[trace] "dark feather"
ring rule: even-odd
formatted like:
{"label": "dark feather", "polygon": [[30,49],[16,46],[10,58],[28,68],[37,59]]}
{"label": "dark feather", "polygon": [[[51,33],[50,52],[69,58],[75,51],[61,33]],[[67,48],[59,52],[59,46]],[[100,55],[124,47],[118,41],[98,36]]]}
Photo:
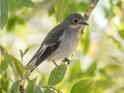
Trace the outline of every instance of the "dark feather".
{"label": "dark feather", "polygon": [[56,42],[54,45],[50,46],[48,46],[45,50],[42,55],[39,56],[35,64],[35,66],[37,66],[43,61],[52,53],[59,47],[60,42]]}
{"label": "dark feather", "polygon": [[[33,71],[38,65],[39,67],[39,63],[40,64],[52,53],[58,48],[60,43],[62,42],[60,41],[59,40],[59,39],[63,33],[64,31],[65,30],[61,28],[64,28],[59,25],[57,26],[53,29],[53,30],[48,33],[46,37],[43,41],[43,42],[40,47],[32,58],[26,66],[27,69]],[[45,51],[43,48],[44,44],[46,46]],[[33,67],[32,65],[33,63]]]}

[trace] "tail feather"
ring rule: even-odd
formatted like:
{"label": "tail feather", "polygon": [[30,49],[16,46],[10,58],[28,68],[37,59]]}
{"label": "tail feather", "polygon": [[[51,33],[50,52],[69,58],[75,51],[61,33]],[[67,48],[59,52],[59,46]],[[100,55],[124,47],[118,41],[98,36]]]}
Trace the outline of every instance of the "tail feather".
{"label": "tail feather", "polygon": [[31,72],[38,66],[35,65],[36,61],[36,59],[34,59],[30,61],[25,67],[26,70],[30,72]]}
{"label": "tail feather", "polygon": [[36,63],[40,63],[44,60],[38,60],[41,55],[43,54],[44,50],[45,49],[40,48],[39,49],[29,62],[25,67],[26,70],[32,72],[39,64]]}
{"label": "tail feather", "polygon": [[45,46],[47,45],[45,45],[37,51],[33,58],[31,60],[26,66],[26,68],[25,66],[26,70],[28,70],[32,72],[35,68],[41,64],[47,57],[49,57],[50,54],[56,50],[59,46],[60,42],[56,42],[56,43],[49,45]]}

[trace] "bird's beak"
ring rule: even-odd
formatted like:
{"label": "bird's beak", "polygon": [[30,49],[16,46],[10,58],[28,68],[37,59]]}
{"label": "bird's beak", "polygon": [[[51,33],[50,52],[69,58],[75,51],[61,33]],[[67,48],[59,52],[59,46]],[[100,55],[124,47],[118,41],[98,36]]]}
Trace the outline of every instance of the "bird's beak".
{"label": "bird's beak", "polygon": [[80,21],[79,24],[88,25],[90,25],[85,21]]}
{"label": "bird's beak", "polygon": [[90,25],[86,22],[83,22],[84,25]]}

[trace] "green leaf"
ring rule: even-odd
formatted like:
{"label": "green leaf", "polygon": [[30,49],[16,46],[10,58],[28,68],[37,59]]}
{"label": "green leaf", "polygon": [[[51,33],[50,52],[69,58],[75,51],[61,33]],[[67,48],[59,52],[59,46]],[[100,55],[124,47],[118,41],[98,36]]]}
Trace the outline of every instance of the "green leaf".
{"label": "green leaf", "polygon": [[73,85],[70,93],[90,93],[92,90],[91,91],[93,83],[91,79],[87,78],[84,79],[78,82]]}
{"label": "green leaf", "polygon": [[24,52],[21,50],[20,51],[21,61],[22,63],[23,58],[27,53],[29,51],[30,47],[29,47],[25,49]]}
{"label": "green leaf", "polygon": [[66,10],[65,14],[64,14],[66,17],[70,15],[71,14],[78,12],[77,8],[75,3],[70,3],[72,4],[68,4],[68,8]]}
{"label": "green leaf", "polygon": [[11,93],[19,93],[19,81],[17,81],[12,85],[11,89]]}
{"label": "green leaf", "polygon": [[53,15],[55,12],[54,6],[53,5],[49,8],[48,12],[49,16]]}
{"label": "green leaf", "polygon": [[112,36],[108,36],[108,38],[110,38],[113,42],[115,46],[119,49],[122,49],[123,51],[123,48],[120,41],[119,41]]}
{"label": "green leaf", "polygon": [[34,7],[34,5],[32,1],[30,0],[17,0],[17,2],[18,2],[22,5],[28,7]]}
{"label": "green leaf", "polygon": [[122,39],[124,39],[124,30],[121,30],[118,32]]}
{"label": "green leaf", "polygon": [[90,43],[90,34],[88,29],[85,29],[87,30],[83,32],[87,32],[83,35],[83,39],[82,37],[81,41],[83,48],[83,52],[86,54],[88,51]]}
{"label": "green leaf", "polygon": [[19,49],[21,58],[22,60],[24,55],[22,50],[20,50]]}
{"label": "green leaf", "polygon": [[[9,32],[15,31],[14,28],[18,25],[23,25],[25,22],[24,18],[23,18],[19,16],[14,15],[10,15],[6,28],[8,33]],[[14,2],[13,1],[13,3],[14,3]],[[14,7],[14,6],[13,5],[13,7]],[[17,11],[18,11],[18,10],[17,9]]]}
{"label": "green leaf", "polygon": [[3,29],[4,25],[7,23],[8,19],[8,7],[7,0],[1,0],[0,3],[0,28]]}
{"label": "green leaf", "polygon": [[35,85],[34,93],[43,93],[43,92],[40,87],[36,86]]}
{"label": "green leaf", "polygon": [[0,65],[1,71],[6,71],[8,67],[10,59],[8,57],[4,57],[4,59],[2,60]]}
{"label": "green leaf", "polygon": [[56,13],[55,14],[55,15],[57,22],[63,21],[61,20],[64,18],[65,12],[68,6],[69,1],[68,3],[69,0],[55,0],[54,7]]}
{"label": "green leaf", "polygon": [[52,90],[48,89],[47,89],[43,92],[46,93],[54,93]]}
{"label": "green leaf", "polygon": [[1,81],[0,79],[2,89],[7,92],[9,84],[9,81],[7,71],[3,74],[2,75],[2,76]]}
{"label": "green leaf", "polygon": [[95,74],[95,72],[97,68],[97,63],[94,61],[87,69],[85,73],[83,74],[86,76],[94,76]]}
{"label": "green leaf", "polygon": [[15,70],[17,74],[21,79],[24,75],[25,71],[23,64],[17,59],[13,56],[10,56],[10,57],[12,60],[13,61],[11,65],[14,70],[14,72]]}
{"label": "green leaf", "polygon": [[28,54],[27,53],[30,49],[32,47],[27,47],[29,48],[26,48],[23,54],[26,55],[24,54]]}
{"label": "green leaf", "polygon": [[88,10],[90,4],[88,3],[80,2],[76,4],[77,10],[81,12],[83,12],[87,10]]}
{"label": "green leaf", "polygon": [[36,93],[34,92],[35,88],[36,78],[32,79],[34,80],[29,80],[29,82],[27,86],[26,91],[25,93]]}
{"label": "green leaf", "polygon": [[68,77],[70,82],[74,82],[72,81],[77,80],[82,77],[83,73],[82,69],[81,68],[80,61],[78,60],[76,61],[75,61],[70,70],[68,71],[70,71],[69,76],[70,77]]}
{"label": "green leaf", "polygon": [[65,73],[67,69],[67,68],[66,64],[62,63],[62,64],[52,70],[52,71],[49,78],[49,83],[48,81],[49,85],[55,85],[60,82],[61,82],[64,77]]}

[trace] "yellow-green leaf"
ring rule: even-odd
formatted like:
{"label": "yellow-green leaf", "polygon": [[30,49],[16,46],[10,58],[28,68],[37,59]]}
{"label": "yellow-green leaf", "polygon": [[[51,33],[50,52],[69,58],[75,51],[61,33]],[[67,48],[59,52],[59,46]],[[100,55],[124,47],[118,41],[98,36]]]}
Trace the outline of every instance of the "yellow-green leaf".
{"label": "yellow-green leaf", "polygon": [[52,70],[52,71],[49,78],[49,85],[55,85],[60,82],[61,82],[64,77],[65,73],[67,69],[67,68],[66,64],[62,63],[62,64]]}
{"label": "yellow-green leaf", "polygon": [[54,6],[56,14],[55,12],[55,14],[57,22],[63,21],[62,20],[64,17],[66,9],[68,6],[68,0],[55,0]]}
{"label": "yellow-green leaf", "polygon": [[8,7],[7,0],[0,0],[0,28],[2,29],[7,22],[8,20]]}
{"label": "yellow-green leaf", "polygon": [[74,84],[72,88],[70,93],[89,93],[93,90],[90,89],[92,89],[93,81],[91,79],[87,78],[83,79]]}
{"label": "yellow-green leaf", "polygon": [[24,75],[25,71],[23,64],[17,59],[13,56],[10,56],[10,57],[12,60],[11,64],[12,63],[11,65],[13,69],[15,72],[16,74],[17,72],[17,74],[21,79]]}
{"label": "yellow-green leaf", "polygon": [[52,90],[48,89],[47,89],[43,92],[46,93],[54,93]]}
{"label": "yellow-green leaf", "polygon": [[11,92],[14,93],[19,93],[19,81],[17,81],[12,85],[11,90]]}
{"label": "yellow-green leaf", "polygon": [[34,5],[32,1],[30,0],[17,0],[17,2],[18,2],[24,6],[29,7],[33,7]]}

